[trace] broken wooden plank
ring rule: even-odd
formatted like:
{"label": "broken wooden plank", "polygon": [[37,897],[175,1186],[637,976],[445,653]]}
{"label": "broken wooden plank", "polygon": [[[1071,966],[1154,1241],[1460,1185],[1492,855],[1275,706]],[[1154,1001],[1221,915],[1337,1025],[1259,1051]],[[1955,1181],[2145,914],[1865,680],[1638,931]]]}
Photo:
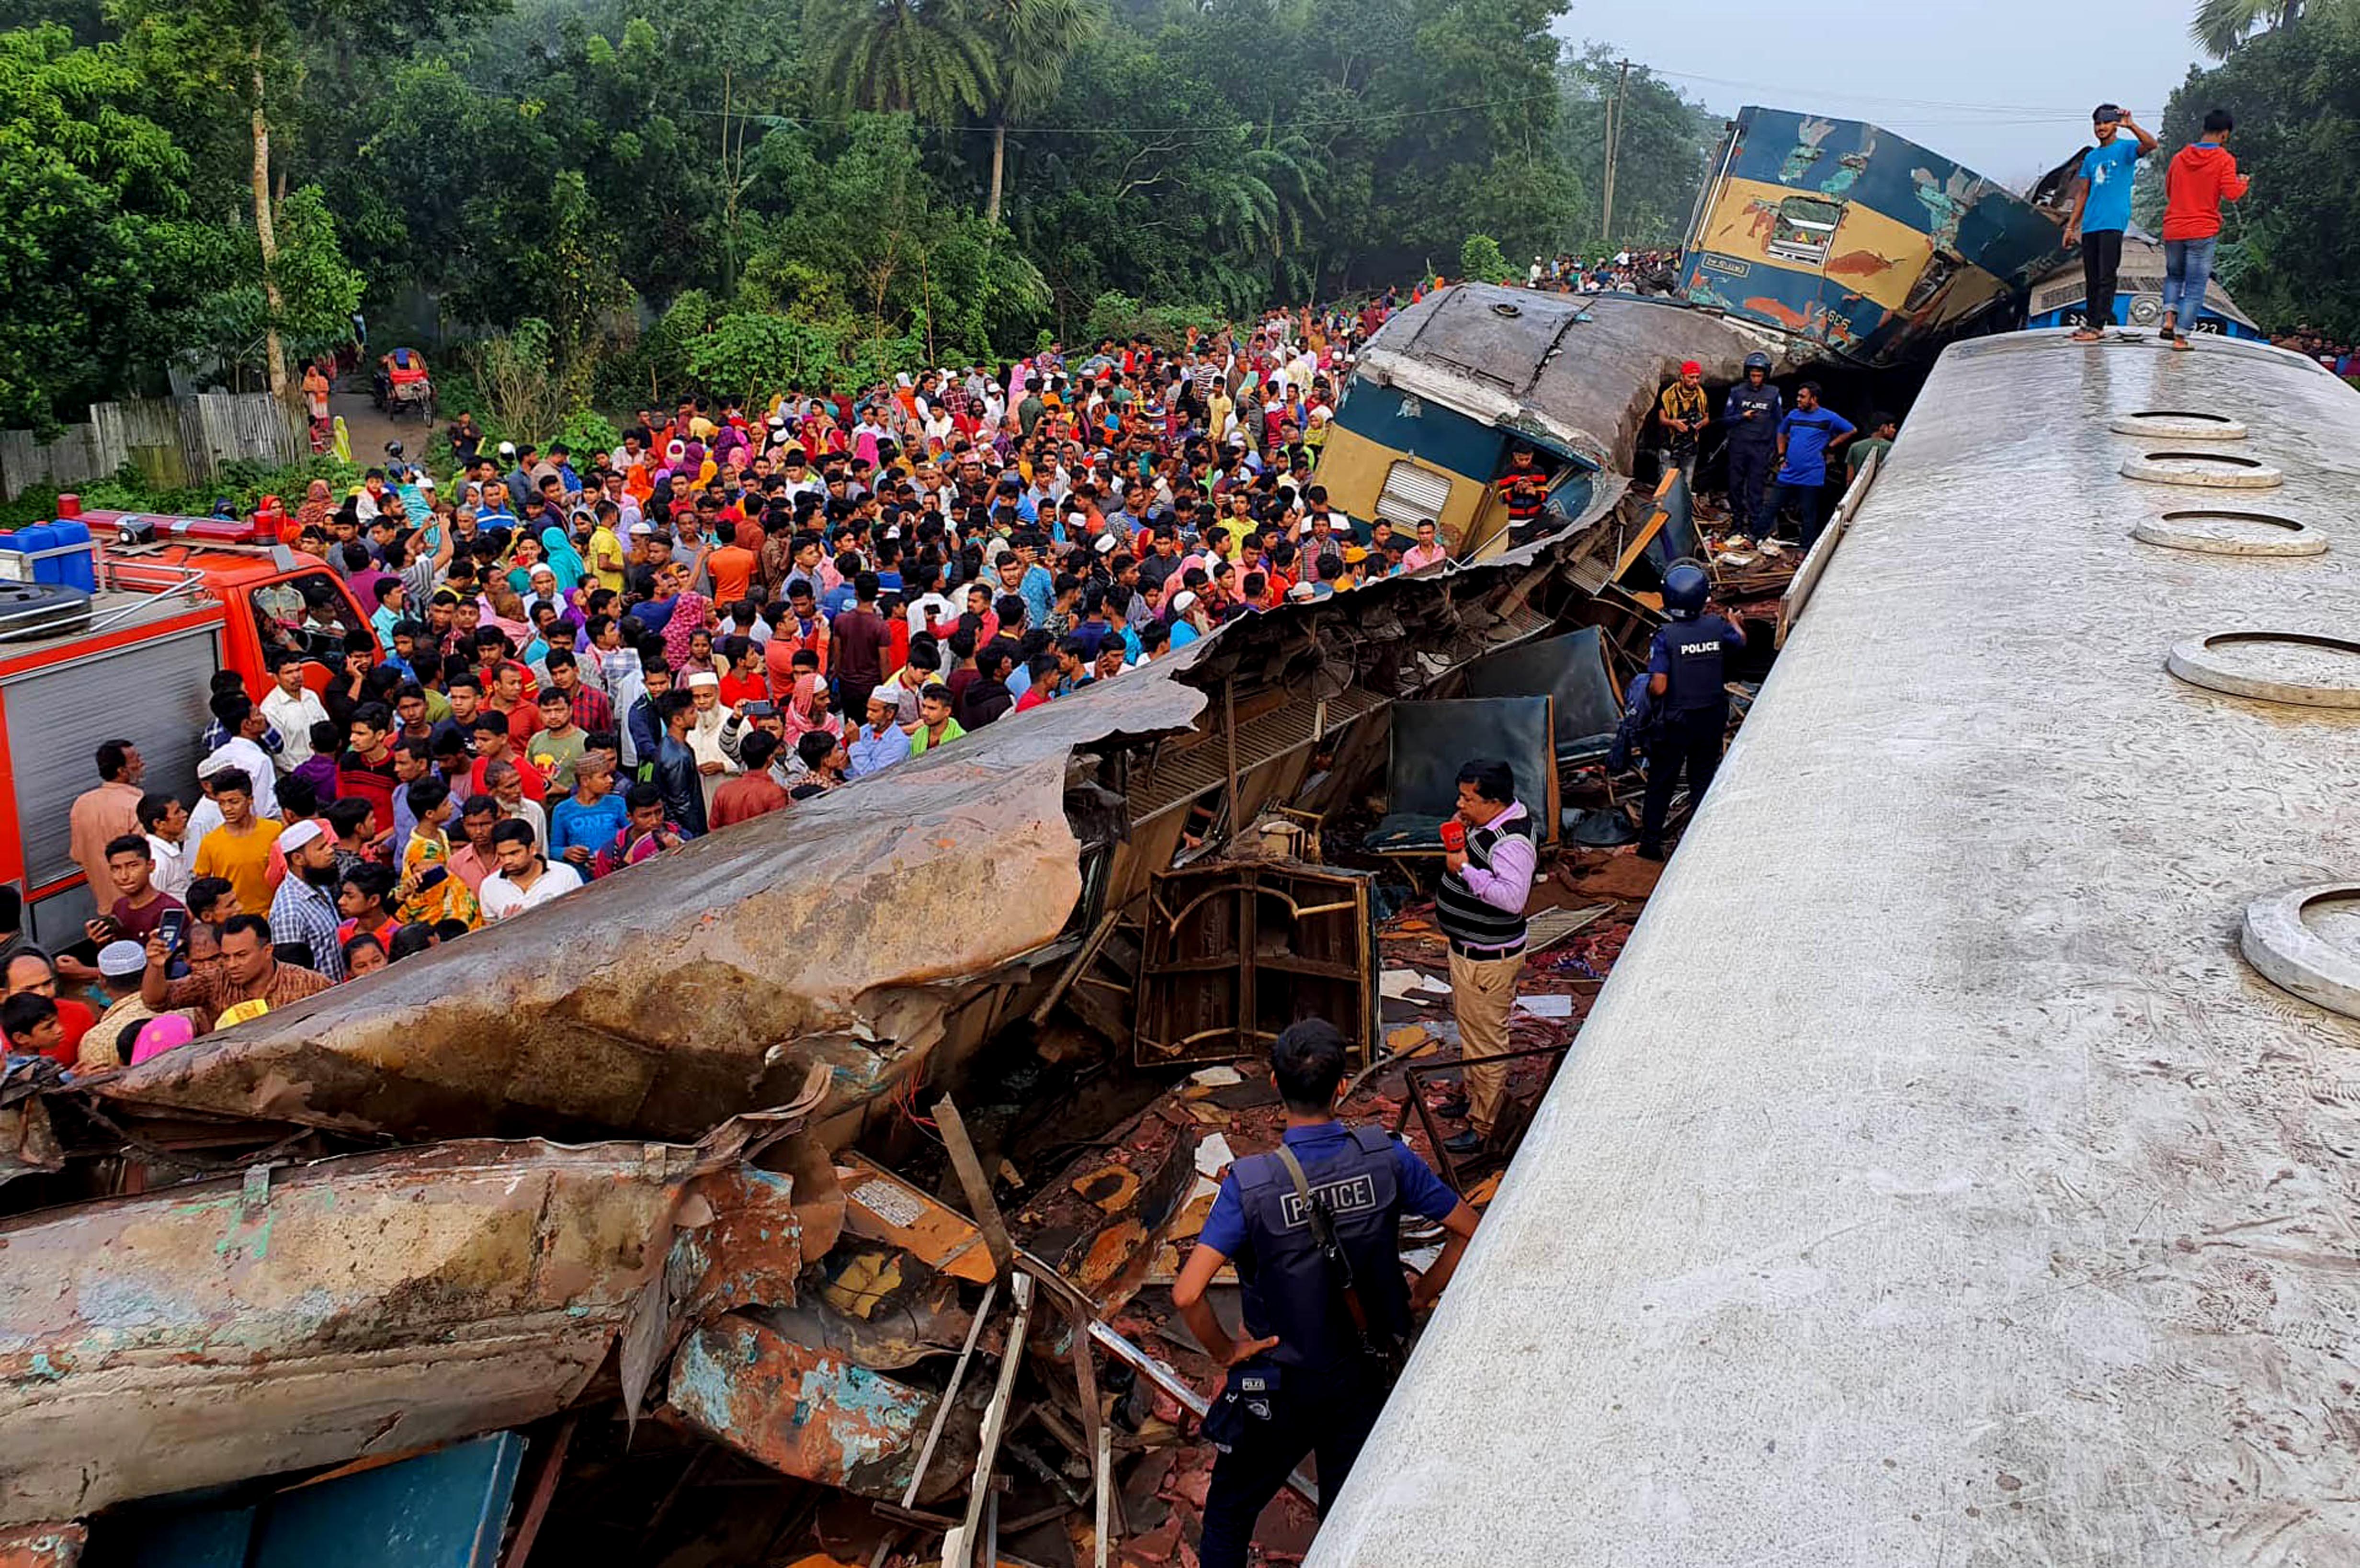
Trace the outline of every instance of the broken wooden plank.
{"label": "broken wooden plank", "polygon": [[1094,1471],[1096,1488],[1095,1539],[1096,1568],[1108,1568],[1112,1541],[1111,1511],[1112,1490],[1111,1430],[1101,1422],[1097,1429]]}
{"label": "broken wooden plank", "polygon": [[561,1424],[541,1464],[540,1473],[506,1554],[501,1558],[500,1568],[524,1568],[552,1500],[577,1424],[577,1419],[570,1417]]}
{"label": "broken wooden plank", "polygon": [[1109,909],[1029,1016],[1029,1021],[1037,1028],[1046,1023],[1056,1004],[1088,967],[1119,922],[1124,906],[1119,905]]}
{"label": "broken wooden plank", "polygon": [[851,1235],[901,1247],[935,1270],[975,1284],[991,1283],[998,1272],[980,1230],[962,1214],[863,1156],[847,1151],[836,1170],[846,1198],[845,1227]]}
{"label": "broken wooden plank", "polygon": [[[955,1171],[973,1211],[973,1221],[981,1232],[994,1263],[996,1274],[1005,1277],[1012,1267],[1014,1249],[992,1193],[989,1181],[953,1100],[946,1094],[935,1103],[933,1113]],[[1029,1305],[1029,1290],[1022,1300]]]}

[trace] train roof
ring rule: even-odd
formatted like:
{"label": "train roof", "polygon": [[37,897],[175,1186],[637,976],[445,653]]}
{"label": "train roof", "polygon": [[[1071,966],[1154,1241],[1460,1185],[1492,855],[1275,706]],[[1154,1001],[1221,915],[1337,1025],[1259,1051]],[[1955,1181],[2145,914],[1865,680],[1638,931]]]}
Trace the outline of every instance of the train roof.
{"label": "train roof", "polygon": [[[1471,1250],[1308,1559],[1308,1564],[1884,1568],[2071,1562],[2130,1565],[2360,1562],[2360,1023],[2275,988],[2240,956],[2248,901],[2355,871],[2360,713],[2202,690],[2166,670],[2174,646],[2221,632],[2350,633],[2360,573],[2360,396],[2313,364],[2267,345],[2210,340],[2191,354],[2131,341],[2086,349],[2049,332],[1953,345],[1938,365],[1539,1112]],[[2128,417],[2178,412],[2245,420],[2248,439],[2200,444],[2282,472],[2276,488],[2208,489],[2125,478],[2125,461],[2200,443],[2115,433]],[[2133,539],[2202,530],[2214,511],[2269,514],[2315,531],[2310,556],[2210,554]],[[2360,686],[2355,653],[2284,646],[2246,675]],[[2316,933],[2356,947],[2345,904]]]}
{"label": "train roof", "polygon": [[1678,301],[1624,296],[1568,294],[1468,282],[1438,289],[1390,316],[1355,361],[1354,376],[1419,396],[1612,473],[1630,472],[1638,437],[1663,386],[1677,376],[1682,362],[1695,360],[1715,382],[1739,380],[1744,356],[1758,350],[1783,363],[1789,342],[1782,335]]}

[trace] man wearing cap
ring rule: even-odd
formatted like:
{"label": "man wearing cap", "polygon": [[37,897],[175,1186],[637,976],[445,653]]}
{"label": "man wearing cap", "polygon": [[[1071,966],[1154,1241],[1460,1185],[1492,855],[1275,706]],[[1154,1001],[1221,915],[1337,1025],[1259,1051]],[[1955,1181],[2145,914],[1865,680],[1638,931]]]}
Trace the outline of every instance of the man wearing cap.
{"label": "man wearing cap", "polygon": [[1702,389],[1702,365],[1694,360],[1682,363],[1677,379],[1661,392],[1657,416],[1663,433],[1662,463],[1666,467],[1679,470],[1685,485],[1692,491],[1701,433],[1710,421],[1709,402]]}
{"label": "man wearing cap", "polygon": [[730,712],[719,702],[719,676],[711,670],[699,670],[688,675],[685,685],[693,702],[691,725],[684,738],[694,754],[704,804],[709,816],[716,792],[739,768],[722,745],[723,731]]}
{"label": "man wearing cap", "polygon": [[279,832],[276,842],[289,869],[271,901],[269,918],[278,941],[291,943],[301,942],[311,953],[311,966],[334,983],[345,979],[347,972],[338,932],[336,843],[316,821],[308,819],[293,822]]}
{"label": "man wearing cap", "polygon": [[[2114,324],[2114,309],[2124,234],[2131,219],[2132,186],[2137,161],[2158,146],[2158,139],[2138,125],[2122,107],[2109,102],[2097,106],[2092,114],[2094,146],[2083,156],[2071,187],[2072,205],[2062,237],[2066,248],[2081,247],[2085,282],[2084,325],[2071,335],[2072,342],[2088,343],[2101,341],[2105,328]],[[2136,142],[2123,142],[2118,134],[2123,128],[2131,131]]]}

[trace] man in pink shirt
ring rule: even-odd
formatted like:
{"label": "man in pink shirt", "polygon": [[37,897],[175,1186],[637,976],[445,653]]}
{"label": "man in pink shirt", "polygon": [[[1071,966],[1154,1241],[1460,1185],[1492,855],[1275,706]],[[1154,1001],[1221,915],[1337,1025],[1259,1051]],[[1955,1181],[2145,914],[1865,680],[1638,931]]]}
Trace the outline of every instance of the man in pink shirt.
{"label": "man in pink shirt", "polygon": [[1417,543],[1403,555],[1403,569],[1405,573],[1414,573],[1448,561],[1448,551],[1439,540],[1437,525],[1430,520],[1420,520],[1415,528]]}

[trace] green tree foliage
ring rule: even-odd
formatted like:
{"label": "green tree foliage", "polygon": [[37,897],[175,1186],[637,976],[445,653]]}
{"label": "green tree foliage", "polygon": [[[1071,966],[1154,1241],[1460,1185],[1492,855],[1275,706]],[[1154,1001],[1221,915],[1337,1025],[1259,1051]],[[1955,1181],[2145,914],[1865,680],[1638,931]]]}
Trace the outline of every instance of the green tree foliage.
{"label": "green tree foliage", "polygon": [[2194,71],[2170,98],[2159,133],[2169,153],[2199,136],[2203,115],[2213,107],[2228,106],[2237,120],[2229,145],[2253,185],[2245,201],[2228,204],[2215,272],[2248,313],[2274,332],[2307,322],[2344,342],[2360,338],[2360,6],[2319,9],[2298,27],[2266,33],[2246,41],[2213,70]]}
{"label": "green tree foliage", "polygon": [[[334,220],[319,186],[304,186],[277,204],[278,243],[275,274],[282,295],[276,322],[290,352],[300,357],[326,354],[351,338],[350,318],[362,300],[366,280],[343,255]],[[237,229],[230,284],[205,298],[200,327],[207,350],[223,360],[235,360],[258,340],[271,319],[263,288],[258,244],[251,228]]]}
{"label": "green tree foliage", "polygon": [[[422,340],[487,338],[570,387],[623,401],[668,395],[700,365],[725,379],[761,354],[817,355],[842,373],[1006,354],[1112,321],[1147,332],[1404,281],[1480,232],[1514,263],[1580,242],[1596,188],[1579,114],[1596,104],[1595,81],[1560,66],[1561,0],[0,0],[10,11],[64,24],[44,47],[117,73],[120,108],[161,128],[185,207],[77,163],[95,199],[138,223],[183,226],[136,283],[145,304],[56,316],[0,330],[49,333],[34,401],[127,375],[140,335],[155,348],[223,343],[265,321],[299,351],[316,344],[357,270],[372,320]],[[1637,234],[1685,212],[1696,173],[1668,155],[1695,127],[1677,95],[1641,77],[1627,135],[1622,201]],[[279,230],[278,306],[254,305],[263,215]]]}
{"label": "green tree foliage", "polygon": [[1557,136],[1560,155],[1579,179],[1584,196],[1578,247],[1673,245],[1684,238],[1697,197],[1722,134],[1722,121],[1639,65],[1622,82],[1623,102],[1615,191],[1614,234],[1600,234],[1608,103],[1616,90],[1618,69],[1611,49],[1595,43],[1560,65],[1558,79],[1564,101]]}
{"label": "green tree foliage", "polygon": [[1469,235],[1459,249],[1459,274],[1466,279],[1495,284],[1506,281],[1511,276],[1512,270],[1496,240],[1487,234]]}
{"label": "green tree foliage", "polygon": [[223,262],[224,234],[196,219],[187,189],[191,161],[167,129],[144,114],[145,85],[132,63],[115,45],[79,48],[63,27],[45,26],[0,34],[0,285],[9,304],[0,314],[0,425],[52,429],[61,417],[83,418],[77,405],[105,397],[161,367],[160,345],[181,341],[199,299]]}
{"label": "green tree foliage", "polygon": [[930,122],[947,124],[960,114],[981,114],[996,96],[999,74],[990,39],[959,0],[808,0],[804,28],[815,43],[814,79],[826,84],[824,99],[844,108],[915,114]]}
{"label": "green tree foliage", "polygon": [[2247,38],[2258,29],[2274,31],[2293,26],[2304,11],[2301,0],[2202,0],[2191,27],[2191,37],[2214,60],[2224,60]]}

